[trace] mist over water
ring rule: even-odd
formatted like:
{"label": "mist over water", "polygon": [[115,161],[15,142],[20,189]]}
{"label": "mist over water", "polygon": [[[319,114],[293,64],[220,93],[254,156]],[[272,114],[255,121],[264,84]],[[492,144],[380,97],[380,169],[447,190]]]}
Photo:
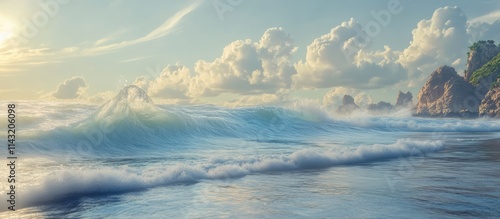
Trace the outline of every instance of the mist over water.
{"label": "mist over water", "polygon": [[[494,171],[498,169],[500,121],[485,119],[470,120],[417,118],[403,115],[389,116],[362,115],[340,117],[318,108],[262,106],[231,109],[209,105],[192,106],[156,105],[139,90],[132,89],[99,106],[58,103],[19,103],[19,173],[23,173],[19,185],[18,199],[19,214],[38,215],[45,217],[90,217],[139,215],[154,210],[153,218],[162,215],[195,217],[203,212],[214,216],[221,211],[233,216],[252,217],[270,217],[287,214],[291,217],[359,216],[360,211],[347,203],[355,203],[368,214],[360,217],[390,217],[389,212],[399,212],[405,215],[451,217],[459,215],[492,216],[500,214],[493,206],[498,206],[500,178]],[[230,208],[231,204],[223,201],[223,197],[242,201],[240,207],[261,209],[264,204],[269,211],[254,211],[247,209]],[[301,206],[308,214],[302,215],[295,211],[294,206]],[[148,209],[131,207],[148,202]],[[326,209],[325,202],[342,208]],[[442,193],[440,199],[432,198],[437,192]],[[424,200],[441,204],[435,206],[427,204]],[[380,207],[392,205],[389,211]],[[464,190],[468,194],[466,200],[462,196]],[[7,203],[1,203],[3,212]],[[464,178],[464,171],[471,176]]]}

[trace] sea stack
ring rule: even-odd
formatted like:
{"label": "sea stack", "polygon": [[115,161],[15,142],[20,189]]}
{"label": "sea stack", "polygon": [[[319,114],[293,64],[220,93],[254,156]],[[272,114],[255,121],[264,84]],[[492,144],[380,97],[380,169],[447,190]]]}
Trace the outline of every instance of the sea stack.
{"label": "sea stack", "polygon": [[443,117],[452,117],[456,116],[465,117],[477,116],[480,101],[474,94],[475,87],[464,80],[464,78],[458,75],[454,68],[447,66],[443,66],[435,70],[420,91],[418,95],[418,101],[416,109],[416,115],[420,116]]}
{"label": "sea stack", "polygon": [[397,107],[407,107],[412,105],[412,100],[413,96],[411,92],[404,93],[401,91],[400,90],[397,97],[396,106]]}
{"label": "sea stack", "polygon": [[352,96],[348,95],[344,95],[342,102],[342,104],[339,108],[338,106],[337,112],[340,114],[349,114],[354,111],[359,109],[359,106],[355,104],[354,99]]}

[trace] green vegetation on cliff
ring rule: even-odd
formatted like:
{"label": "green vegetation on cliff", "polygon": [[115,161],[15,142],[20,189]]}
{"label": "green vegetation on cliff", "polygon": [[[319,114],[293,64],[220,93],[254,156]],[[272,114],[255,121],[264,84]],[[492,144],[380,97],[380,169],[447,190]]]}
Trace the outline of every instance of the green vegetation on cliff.
{"label": "green vegetation on cliff", "polygon": [[473,43],[473,45],[469,46],[469,49],[473,51],[478,49],[480,46],[481,45],[489,44],[490,45],[494,45],[495,42],[493,40],[489,40],[485,41],[484,40],[480,40],[480,41]]}
{"label": "green vegetation on cliff", "polygon": [[490,74],[495,73],[498,75],[496,78],[492,78],[493,81],[497,81],[496,80],[500,75],[500,54],[498,54],[490,61],[477,70],[473,72],[473,73],[470,79],[470,83],[474,85],[478,85],[480,82],[480,80],[484,78],[489,76]]}

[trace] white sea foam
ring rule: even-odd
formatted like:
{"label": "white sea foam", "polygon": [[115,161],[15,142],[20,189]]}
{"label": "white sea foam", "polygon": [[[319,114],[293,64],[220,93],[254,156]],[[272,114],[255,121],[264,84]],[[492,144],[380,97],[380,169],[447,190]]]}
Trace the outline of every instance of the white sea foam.
{"label": "white sea foam", "polygon": [[283,171],[324,168],[340,165],[353,165],[368,162],[374,162],[387,159],[396,159],[401,157],[425,155],[443,149],[443,143],[439,141],[419,141],[403,139],[391,144],[362,145],[354,148],[347,147],[340,149],[321,150],[307,149],[299,150],[291,154],[275,156],[245,157],[214,157],[201,163],[194,164],[180,163],[168,166],[162,165],[156,165],[145,168],[134,168],[125,166],[117,167],[83,168],[66,168],[61,171],[52,172],[36,185],[28,188],[24,187],[19,193],[20,207],[38,205],[63,200],[67,198],[75,198],[92,195],[116,193],[122,193],[175,184],[190,183],[195,183],[201,180],[212,180],[242,177],[250,174]]}
{"label": "white sea foam", "polygon": [[[25,124],[35,127],[50,121],[57,126],[48,128],[33,137],[27,142],[21,142],[25,147],[19,149],[24,156],[38,156],[45,153],[56,156],[81,148],[87,141],[97,156],[136,155],[138,148],[156,152],[155,147],[177,146],[180,139],[200,138],[217,136],[250,139],[273,140],[277,138],[286,139],[300,137],[313,140],[315,134],[321,132],[329,136],[361,136],[373,130],[390,134],[397,132],[450,132],[461,131],[484,132],[500,132],[500,120],[477,119],[473,120],[449,119],[433,119],[409,117],[400,115],[379,117],[371,115],[341,118],[330,115],[323,108],[306,105],[297,105],[291,108],[271,107],[254,107],[231,109],[209,106],[184,106],[166,105],[157,107],[143,95],[132,89],[130,93],[124,93],[101,107],[98,111],[91,115],[88,110],[93,107],[85,107],[81,110],[74,110],[79,106],[68,104],[26,104],[25,110],[30,107],[38,113],[26,117]],[[80,168],[70,165],[58,171],[51,170],[36,183],[20,187],[18,194],[20,206],[31,206],[76,197],[107,193],[121,193],[181,183],[194,183],[198,181],[241,177],[251,174],[275,171],[286,171],[332,167],[338,165],[349,165],[430,153],[443,148],[443,143],[438,141],[399,140],[392,144],[363,145],[356,147],[342,147],[328,150],[302,149],[289,154],[248,157],[213,157],[207,160],[198,160],[193,163],[178,163],[174,165],[154,165],[146,168],[128,167]],[[5,209],[5,202],[0,202],[1,208]],[[84,118],[77,122],[73,118]],[[41,171],[46,168],[38,167]]]}

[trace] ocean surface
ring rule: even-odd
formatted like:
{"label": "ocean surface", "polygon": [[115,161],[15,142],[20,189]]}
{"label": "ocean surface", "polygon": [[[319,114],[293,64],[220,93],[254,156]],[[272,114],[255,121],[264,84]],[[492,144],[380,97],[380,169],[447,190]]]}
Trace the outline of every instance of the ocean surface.
{"label": "ocean surface", "polygon": [[[156,105],[139,94],[135,96],[120,96],[101,106],[66,103],[16,101],[17,128],[16,212],[7,211],[7,165],[1,164],[1,203],[0,218],[444,218],[500,218],[500,120],[482,118],[471,120],[418,118],[402,112],[391,115],[378,115],[362,114],[343,117],[337,116],[310,104],[292,104],[283,107],[265,106],[238,108],[227,108],[210,105],[191,106],[177,105]],[[6,133],[6,119],[0,119],[1,131]],[[7,163],[6,145],[2,152],[2,163]],[[6,118],[7,102],[1,102],[4,107],[0,115]]]}

